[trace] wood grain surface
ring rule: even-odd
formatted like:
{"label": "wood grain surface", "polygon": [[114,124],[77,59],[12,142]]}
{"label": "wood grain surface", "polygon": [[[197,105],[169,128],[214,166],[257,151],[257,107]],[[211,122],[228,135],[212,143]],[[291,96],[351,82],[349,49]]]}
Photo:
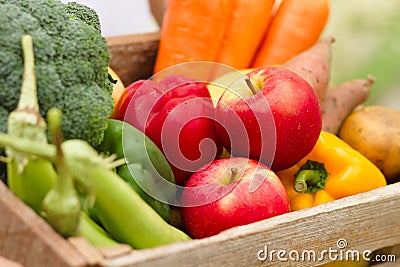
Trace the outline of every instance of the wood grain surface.
{"label": "wood grain surface", "polygon": [[108,43],[111,59],[109,64],[112,69],[116,72],[123,82],[126,87],[131,83],[139,79],[147,79],[151,77],[153,73],[153,68],[157,54],[160,35],[159,31],[154,33],[137,34],[122,36],[110,37],[106,38]]}
{"label": "wood grain surface", "polygon": [[[296,261],[289,258],[289,253],[314,251],[318,257],[323,250],[331,249],[344,252],[357,250],[361,253],[367,250],[374,251],[400,244],[400,183],[390,185],[368,192],[348,197],[305,210],[288,213],[255,223],[230,229],[210,238],[182,242],[156,248],[130,251],[125,248],[113,258],[98,258],[90,245],[80,242],[69,242],[54,232],[50,226],[10,192],[4,184],[0,182],[0,254],[27,266],[39,267],[56,266],[99,266],[116,267],[151,266],[305,266],[318,265],[329,261],[329,257],[313,262],[300,259]],[[269,254],[275,251],[271,259],[260,260],[257,256],[265,257],[264,250]],[[342,250],[338,249],[337,242],[342,239],[348,244]],[[278,260],[276,253],[281,250],[287,253],[281,256],[287,261]],[[394,262],[384,266],[396,266]],[[85,246],[85,251],[78,250]]]}
{"label": "wood grain surface", "polygon": [[[356,250],[362,253],[367,250],[374,251],[380,248],[392,246],[400,243],[400,182],[368,192],[348,197],[305,210],[293,212],[248,225],[231,229],[212,237],[200,240],[193,240],[152,249],[143,250],[139,252],[103,262],[104,266],[113,267],[150,266],[278,266],[316,266],[330,261],[328,256],[324,260],[312,262],[307,261],[291,261],[288,255],[290,251],[297,251],[301,253],[305,251],[315,251],[318,256],[322,251],[331,249],[341,252],[337,245],[338,240],[345,240],[347,245],[342,252]],[[283,250],[287,253],[285,257],[288,261],[278,261],[276,252],[273,260],[259,261],[257,254],[267,246],[269,252]]]}

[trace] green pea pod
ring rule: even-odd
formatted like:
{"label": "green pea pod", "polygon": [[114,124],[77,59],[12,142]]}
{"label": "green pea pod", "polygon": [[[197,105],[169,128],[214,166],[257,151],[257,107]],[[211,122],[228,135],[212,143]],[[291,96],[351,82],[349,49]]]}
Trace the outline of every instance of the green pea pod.
{"label": "green pea pod", "polygon": [[[94,212],[104,228],[117,242],[128,244],[135,248],[148,248],[192,239],[186,233],[169,224],[152,208],[140,197],[138,193],[113,170],[121,161],[115,160],[111,157],[103,157],[86,142],[82,140],[68,140],[63,142],[62,148],[65,153],[65,157],[72,172],[74,177],[81,177],[89,182],[95,200],[93,208]],[[0,145],[10,147],[21,152],[28,153],[48,159],[55,163],[56,160],[56,150],[54,145],[46,144],[12,136],[0,132]],[[85,232],[88,235],[92,233]]]}
{"label": "green pea pod", "polygon": [[113,239],[112,238],[107,232],[94,221],[89,217],[90,216],[83,211],[82,210],[81,215],[80,223],[77,234],[83,237],[90,242],[93,246],[98,247],[112,247],[118,245],[119,243]]}
{"label": "green pea pod", "polygon": [[[151,173],[145,170],[136,164],[126,164],[119,167],[117,173],[122,178],[138,193],[140,197],[154,209],[165,221],[170,222],[170,210],[169,205],[154,198],[145,192],[143,190],[138,184],[135,180],[135,179],[141,179],[139,182],[139,184],[145,183],[149,184],[152,183],[151,188],[157,186],[152,182],[152,178]],[[130,170],[135,169],[133,168],[138,168],[139,175],[135,175],[134,179],[132,174]]]}
{"label": "green pea pod", "polygon": [[165,157],[156,145],[139,130],[127,123],[119,120],[109,119],[107,129],[103,141],[96,149],[100,152],[111,154],[115,154],[119,158],[125,157],[128,163],[116,168],[118,175],[122,178],[166,221],[170,222],[170,214],[169,203],[175,199],[176,195],[176,189],[172,186],[166,187],[161,184],[166,180],[174,184],[175,182],[172,170],[168,162]]}
{"label": "green pea pod", "polygon": [[131,245],[134,248],[149,248],[192,239],[186,233],[165,222],[157,212],[153,209],[125,182],[113,171],[102,167],[93,166],[87,170],[89,179],[93,180],[94,191],[96,200],[93,208],[98,216],[103,226],[112,237],[119,242]]}
{"label": "green pea pod", "polygon": [[54,185],[57,175],[51,162],[45,159],[39,158],[31,159],[24,168],[21,174],[17,170],[17,163],[13,160],[7,164],[7,173],[8,185],[11,191],[21,199],[26,204],[36,211],[38,213],[40,213],[43,199]]}

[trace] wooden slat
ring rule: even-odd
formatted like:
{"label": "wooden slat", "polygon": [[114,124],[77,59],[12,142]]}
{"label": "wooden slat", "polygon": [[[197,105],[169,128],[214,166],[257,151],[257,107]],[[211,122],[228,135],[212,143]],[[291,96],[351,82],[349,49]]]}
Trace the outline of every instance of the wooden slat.
{"label": "wooden slat", "polygon": [[77,237],[72,237],[68,238],[68,241],[81,253],[84,258],[85,256],[85,261],[89,266],[95,265],[101,262],[104,257],[104,256],[101,251],[96,248],[89,243],[86,239],[82,237],[76,236]]}
{"label": "wooden slat", "polygon": [[45,267],[49,266],[66,267],[75,267],[86,266],[85,258],[68,242],[54,231],[48,224],[31,209],[27,206],[18,198],[0,181],[0,255],[3,255],[10,259],[30,267]]}
{"label": "wooden slat", "polygon": [[[341,199],[302,211],[293,212],[248,225],[231,229],[212,237],[199,240],[194,240],[146,250],[118,258],[106,260],[102,264],[107,267],[168,266],[296,266],[313,266],[309,261],[278,261],[275,256],[275,261],[258,261],[257,252],[267,246],[269,250],[285,250],[287,253],[292,250],[296,250],[301,253],[306,250],[312,250],[319,253],[330,248],[339,250],[336,244],[339,239],[345,239],[348,245],[343,251],[357,250],[361,253],[366,250],[374,251],[381,248],[400,244],[400,182],[368,192]],[[327,256],[324,261],[317,261],[314,265],[325,263],[329,261]]]}
{"label": "wooden slat", "polygon": [[12,261],[4,257],[0,256],[0,266],[3,267],[24,267],[23,265],[14,261]]}
{"label": "wooden slat", "polygon": [[118,75],[126,86],[139,79],[147,79],[151,77],[153,73],[153,68],[157,54],[160,35],[159,31],[154,33],[136,34],[122,36],[108,37],[107,40],[111,57],[109,65]]}
{"label": "wooden slat", "polygon": [[114,258],[122,256],[133,252],[132,247],[128,245],[124,244],[120,244],[120,245],[109,247],[98,248],[105,258]]}
{"label": "wooden slat", "polygon": [[[274,262],[268,260],[263,262],[257,259],[257,252],[267,246],[269,251],[274,250],[296,250],[300,253],[305,250],[319,253],[330,248],[337,249],[336,242],[342,238],[346,239],[348,245],[345,250],[372,251],[393,246],[400,245],[400,182],[378,189],[321,205],[310,209],[290,213],[252,224],[231,229],[213,237],[185,242],[149,249],[114,254],[112,258],[103,260],[98,265],[111,267],[152,266],[311,266],[309,261],[278,261],[276,257]],[[64,266],[73,267],[89,265],[87,257],[83,256],[88,250],[80,251],[60,236],[43,220],[9,191],[4,184],[0,183],[0,255],[4,255],[11,260],[17,261],[26,266]],[[387,263],[382,266],[397,266],[397,263]],[[315,266],[330,260],[325,257],[325,261],[316,262]],[[96,264],[97,260],[90,263]]]}

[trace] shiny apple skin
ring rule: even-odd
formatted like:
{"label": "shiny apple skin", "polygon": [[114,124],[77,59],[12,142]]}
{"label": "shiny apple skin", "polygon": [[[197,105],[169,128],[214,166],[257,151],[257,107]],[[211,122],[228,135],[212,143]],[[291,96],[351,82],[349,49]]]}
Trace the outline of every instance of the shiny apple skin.
{"label": "shiny apple skin", "polygon": [[245,156],[260,161],[269,166],[275,171],[286,169],[294,165],[309,153],[317,141],[322,128],[322,113],[318,98],[314,90],[303,78],[291,71],[282,67],[266,67],[252,71],[247,74],[254,82],[256,79],[261,91],[253,95],[246,86],[233,86],[222,95],[216,106],[217,133],[223,145],[235,156]]}
{"label": "shiny apple skin", "polygon": [[[263,164],[251,159],[240,157],[233,157],[216,160],[206,166],[193,174],[188,181],[182,193],[182,197],[181,201],[182,205],[181,212],[184,229],[192,238],[205,238],[219,233],[224,230],[237,226],[249,224],[289,212],[290,210],[287,192],[276,174]],[[231,169],[233,168],[238,171],[235,181],[231,182]]]}
{"label": "shiny apple skin", "polygon": [[192,173],[205,164],[211,162],[221,154],[222,147],[217,138],[214,125],[215,108],[212,103],[211,97],[205,83],[179,74],[172,74],[157,82],[150,80],[138,80],[129,85],[120,99],[115,118],[125,121],[146,134],[159,148],[163,152],[171,166],[175,179],[176,184],[182,186]]}

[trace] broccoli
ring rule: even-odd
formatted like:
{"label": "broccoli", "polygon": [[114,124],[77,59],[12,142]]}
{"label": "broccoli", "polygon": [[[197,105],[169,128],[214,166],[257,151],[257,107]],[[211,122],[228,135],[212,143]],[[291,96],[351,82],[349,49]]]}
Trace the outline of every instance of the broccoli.
{"label": "broccoli", "polygon": [[98,14],[91,8],[85,5],[75,2],[70,2],[65,5],[66,12],[70,15],[71,18],[83,21],[85,23],[93,27],[98,31],[101,33],[101,26]]}
{"label": "broccoli", "polygon": [[58,0],[0,0],[0,116],[1,130],[6,129],[4,123],[7,119],[8,113],[16,108],[22,83],[23,61],[20,41],[23,34],[29,34],[33,36],[37,83],[38,97],[41,114],[44,118],[48,110],[53,107],[61,109],[63,113],[62,127],[65,139],[79,138],[88,141],[91,145],[96,146],[102,141],[107,124],[107,120],[113,109],[112,91],[113,85],[107,69],[110,58],[107,42],[99,30],[100,25],[96,11],[78,4],[65,4]]}
{"label": "broccoli", "polygon": [[9,112],[7,110],[0,106],[0,132],[6,132],[7,128],[7,120]]}

